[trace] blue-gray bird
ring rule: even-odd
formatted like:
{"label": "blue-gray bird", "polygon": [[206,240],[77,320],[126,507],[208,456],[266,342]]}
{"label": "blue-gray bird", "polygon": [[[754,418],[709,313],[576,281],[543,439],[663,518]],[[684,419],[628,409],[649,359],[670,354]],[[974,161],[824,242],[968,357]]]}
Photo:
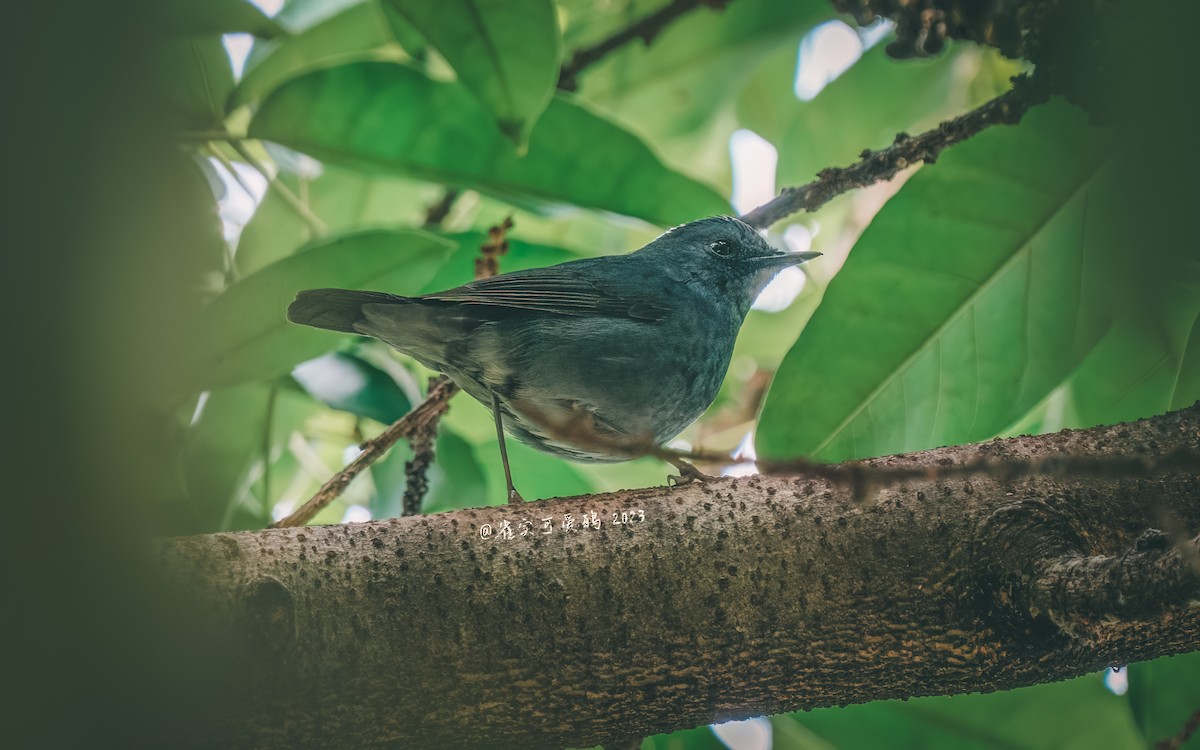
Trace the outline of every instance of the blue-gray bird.
{"label": "blue-gray bird", "polygon": [[286,312],[289,321],[322,329],[375,337],[455,381],[462,389],[493,411],[511,502],[519,501],[508,466],[503,429],[532,447],[575,461],[608,462],[627,460],[652,453],[674,464],[686,479],[700,475],[692,466],[659,448],[698,418],[715,399],[729,364],[737,333],[754,299],[781,270],[821,255],[815,252],[778,252],[751,227],[733,217],[714,217],[678,226],[631,254],[576,260],[548,267],[502,274],[429,295],[410,298],[379,292],[320,289],[301,291]]}

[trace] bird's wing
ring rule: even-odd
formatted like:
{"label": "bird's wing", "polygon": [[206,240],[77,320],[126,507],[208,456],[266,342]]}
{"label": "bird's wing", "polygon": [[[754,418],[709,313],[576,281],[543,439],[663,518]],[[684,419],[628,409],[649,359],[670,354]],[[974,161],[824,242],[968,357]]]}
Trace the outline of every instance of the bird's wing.
{"label": "bird's wing", "polygon": [[452,302],[503,309],[532,311],[562,315],[620,317],[651,321],[661,320],[670,310],[662,296],[646,290],[627,274],[596,274],[590,266],[576,266],[577,262],[510,273],[475,281],[456,288],[422,297],[423,300]]}

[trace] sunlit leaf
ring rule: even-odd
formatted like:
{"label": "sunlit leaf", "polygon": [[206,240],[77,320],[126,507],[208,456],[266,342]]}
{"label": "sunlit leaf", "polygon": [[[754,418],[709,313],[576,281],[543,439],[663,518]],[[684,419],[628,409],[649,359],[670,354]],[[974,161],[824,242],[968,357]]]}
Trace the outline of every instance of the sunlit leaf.
{"label": "sunlit leaf", "polygon": [[303,73],[355,60],[404,60],[423,48],[423,44],[402,18],[380,4],[380,0],[366,0],[351,5],[339,13],[323,19],[293,36],[256,46],[255,52],[248,60],[243,77],[230,97],[227,106],[230,111],[261,98],[284,82]]}
{"label": "sunlit leaf", "polygon": [[436,82],[401,64],[357,63],[308,74],[279,87],[264,103],[249,128],[252,136],[274,141],[325,160],[373,170],[394,171],[424,179],[478,189],[502,197],[600,209],[670,225],[729,211],[726,201],[709,188],[665,168],[644,144],[632,135],[577,104],[560,97],[551,102],[531,136],[527,154],[520,157],[501,134],[480,124],[491,119],[469,93],[460,86]]}
{"label": "sunlit leaf", "polygon": [[448,247],[444,241],[420,231],[371,230],[325,240],[243,279],[217,298],[196,320],[193,329],[180,337],[179,363],[184,390],[196,390],[283,375],[300,362],[311,359],[334,347],[339,341],[335,334],[289,323],[285,318],[285,310],[299,290],[320,287],[385,290],[400,294],[415,294],[431,279],[444,260]]}
{"label": "sunlit leaf", "polygon": [[454,69],[460,82],[491,112],[501,132],[516,143],[523,144],[537,118],[549,103],[555,89],[559,67],[560,41],[554,5],[550,0],[446,0],[436,4],[423,0],[383,0],[424,35]]}
{"label": "sunlit leaf", "polygon": [[1089,128],[1082,113],[1057,101],[1031,112],[1018,128],[993,128],[952,149],[914,176],[875,218],[832,283],[816,313],[779,369],[764,406],[757,435],[760,457],[781,458],[798,455],[833,460],[879,455],[984,439],[1007,427],[1056,388],[1091,350],[1108,325],[1118,256],[1111,243],[1114,206],[1107,140]]}
{"label": "sunlit leaf", "polygon": [[[817,24],[834,16],[832,6],[821,0],[767,0],[756,2],[732,2],[721,11],[700,7],[672,23],[651,45],[630,44],[580,75],[580,94],[654,137],[695,130],[719,110],[725,98],[735,96],[743,82],[766,55],[784,46],[794,50],[806,32]],[[645,15],[646,10],[637,5],[635,16]]]}
{"label": "sunlit leaf", "polygon": [[[439,188],[390,175],[372,175],[326,165],[317,179],[302,181],[293,175],[281,174],[279,179],[295,194],[300,195],[312,212],[334,233],[374,227],[398,227],[419,225],[427,206],[437,199]],[[313,238],[311,228],[280,194],[277,186],[271,185],[239,238],[235,262],[240,274],[247,275],[290,255]]]}
{"label": "sunlit leaf", "polygon": [[352,353],[338,351],[298,364],[292,372],[293,377],[309,394],[329,407],[361,416],[386,424],[396,421],[412,408],[409,398],[392,377],[382,370]]}

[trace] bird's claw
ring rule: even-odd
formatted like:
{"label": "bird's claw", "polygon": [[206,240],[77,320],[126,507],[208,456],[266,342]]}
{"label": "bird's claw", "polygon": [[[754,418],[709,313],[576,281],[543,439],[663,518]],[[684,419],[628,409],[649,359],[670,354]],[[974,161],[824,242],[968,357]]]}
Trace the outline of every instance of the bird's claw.
{"label": "bird's claw", "polygon": [[670,461],[680,472],[680,475],[667,475],[668,482],[674,486],[684,486],[690,484],[694,481],[698,481],[704,483],[715,480],[716,477],[705,474],[697,469],[694,465],[682,460]]}

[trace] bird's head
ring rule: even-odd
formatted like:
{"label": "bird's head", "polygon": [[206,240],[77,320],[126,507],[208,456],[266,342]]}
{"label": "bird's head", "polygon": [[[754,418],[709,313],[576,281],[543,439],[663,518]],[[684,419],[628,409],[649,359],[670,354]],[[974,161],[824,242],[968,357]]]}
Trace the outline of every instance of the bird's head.
{"label": "bird's head", "polygon": [[638,252],[655,255],[669,276],[685,283],[701,283],[736,302],[744,315],[764,287],[783,269],[820,256],[819,252],[789,252],[777,250],[765,241],[754,228],[736,218],[724,216],[708,218],[674,227]]}

